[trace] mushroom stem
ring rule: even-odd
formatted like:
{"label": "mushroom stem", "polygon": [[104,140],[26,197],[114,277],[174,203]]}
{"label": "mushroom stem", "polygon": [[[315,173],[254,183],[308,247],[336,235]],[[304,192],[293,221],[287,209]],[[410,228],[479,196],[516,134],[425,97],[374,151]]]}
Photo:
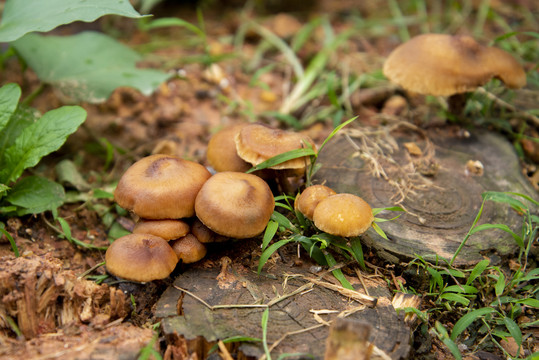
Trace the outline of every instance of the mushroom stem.
{"label": "mushroom stem", "polygon": [[448,111],[451,116],[456,118],[456,120],[461,120],[463,117],[465,107],[468,93],[464,93],[460,93],[454,94],[448,97],[447,101],[448,105]]}

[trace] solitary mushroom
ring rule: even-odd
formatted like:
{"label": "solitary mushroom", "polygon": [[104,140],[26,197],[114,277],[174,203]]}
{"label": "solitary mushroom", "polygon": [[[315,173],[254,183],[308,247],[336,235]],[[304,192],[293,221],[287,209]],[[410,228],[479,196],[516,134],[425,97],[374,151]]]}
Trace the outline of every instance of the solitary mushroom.
{"label": "solitary mushroom", "polygon": [[194,203],[197,193],[204,183],[211,175],[205,167],[197,163],[179,158],[174,156],[157,154],[146,157],[134,163],[122,176],[114,193],[114,197],[119,206],[131,211],[143,218],[150,219],[174,219],[194,216]]}
{"label": "solitary mushroom", "polygon": [[153,235],[158,236],[168,241],[180,238],[188,234],[190,230],[189,224],[182,220],[176,219],[150,220],[145,219],[141,219],[134,225],[133,233],[145,234],[149,234]]}
{"label": "solitary mushroom", "polygon": [[334,190],[324,185],[313,185],[306,188],[296,199],[294,205],[296,210],[300,211],[307,219],[313,220],[313,214],[315,209],[319,202],[331,195],[335,195],[336,193]]}
{"label": "solitary mushroom", "polygon": [[196,216],[209,228],[220,235],[237,238],[247,238],[256,236],[264,230],[273,212],[275,203],[271,190],[265,181],[254,175],[236,172],[222,172],[214,175],[202,186],[196,198],[195,205]]}
{"label": "solitary mushroom", "polygon": [[171,242],[171,246],[178,258],[180,260],[184,263],[193,263],[198,261],[202,259],[207,254],[207,250],[204,244],[199,241],[195,235],[191,234],[187,234],[187,235],[175,240]]}
{"label": "solitary mushroom", "polygon": [[107,272],[124,279],[141,282],[147,282],[168,277],[175,267],[178,261],[178,258],[173,250],[166,240],[159,237],[147,234],[131,234],[116,239],[108,248],[105,256]]}
{"label": "solitary mushroom", "polygon": [[483,85],[493,78],[497,78],[504,82],[508,88],[515,89],[523,87],[526,83],[526,75],[522,67],[512,55],[498,48],[484,46],[478,43],[470,36],[454,36],[443,34],[424,34],[415,37],[396,48],[388,57],[383,66],[383,72],[386,77],[406,90],[424,95],[445,96],[451,96],[448,100],[451,111],[455,109],[455,105],[462,102],[463,94]]}
{"label": "solitary mushroom", "polygon": [[314,211],[313,216],[313,220],[316,227],[321,230],[330,234],[346,237],[354,236],[358,236],[366,231],[371,225],[374,219],[370,205],[357,195],[343,193],[329,196],[318,203]]}

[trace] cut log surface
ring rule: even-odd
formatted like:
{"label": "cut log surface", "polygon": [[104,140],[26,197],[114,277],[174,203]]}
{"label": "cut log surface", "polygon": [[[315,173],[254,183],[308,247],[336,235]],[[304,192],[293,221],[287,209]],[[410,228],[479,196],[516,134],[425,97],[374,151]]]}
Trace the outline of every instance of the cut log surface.
{"label": "cut log surface", "polygon": [[[306,278],[316,277],[302,268],[291,268],[285,265],[276,265],[272,270],[272,274],[282,274],[294,272],[297,276],[286,278],[282,275],[258,275],[252,271],[232,266],[224,275],[219,273],[219,269],[191,268],[176,279],[173,285],[166,290],[157,304],[156,316],[160,318],[164,334],[168,336],[182,335],[188,342],[189,347],[201,359],[206,358],[209,348],[218,341],[234,336],[245,336],[262,339],[261,321],[265,308],[217,308],[211,309],[199,300],[204,301],[211,306],[246,304],[266,304],[274,302],[269,308],[267,335],[268,346],[279,344],[272,350],[271,355],[287,353],[303,354],[292,358],[308,358],[323,359],[331,320],[340,314],[371,325],[370,341],[381,351],[394,360],[407,358],[410,348],[410,328],[404,324],[402,315],[398,316],[389,299],[391,295],[383,282],[367,284],[370,295],[378,299],[375,307],[368,307],[321,286],[311,284]],[[242,342],[236,349],[241,359],[257,359],[265,353],[261,342]],[[278,302],[273,301],[283,296],[287,297]]]}
{"label": "cut log surface", "polygon": [[[440,129],[427,132],[427,137],[434,146],[434,156],[426,163],[416,162],[405,144],[415,143],[421,148],[425,148],[425,135],[402,133],[394,136],[398,147],[389,155],[399,169],[403,171],[414,169],[414,174],[407,173],[413,181],[422,178],[426,188],[417,187],[406,193],[404,200],[399,204],[408,211],[398,219],[379,224],[390,240],[385,240],[370,229],[362,239],[390,261],[410,260],[417,254],[433,261],[436,255],[447,259],[451,258],[470,229],[482,203],[482,193],[489,191],[505,191],[518,192],[537,199],[537,193],[521,174],[518,159],[510,143],[500,136],[489,132],[473,133],[468,136],[459,136],[457,131]],[[361,196],[373,207],[392,207],[400,196],[395,185],[403,182],[403,177],[390,175],[399,173],[388,171],[388,179],[374,176],[368,165],[370,158],[360,151],[353,143],[360,140],[351,135],[341,134],[332,139],[321,152],[318,159],[321,167],[314,177],[313,183],[327,185],[339,193],[351,193]],[[485,230],[471,236],[455,261],[455,265],[473,265],[486,256],[492,259],[513,253],[518,247],[510,235],[500,230]],[[486,201],[479,223],[506,224],[515,232],[520,233],[521,217],[506,204],[490,201]],[[466,166],[470,160],[479,162],[484,166],[477,174]],[[380,217],[393,217],[397,213],[391,213]]]}

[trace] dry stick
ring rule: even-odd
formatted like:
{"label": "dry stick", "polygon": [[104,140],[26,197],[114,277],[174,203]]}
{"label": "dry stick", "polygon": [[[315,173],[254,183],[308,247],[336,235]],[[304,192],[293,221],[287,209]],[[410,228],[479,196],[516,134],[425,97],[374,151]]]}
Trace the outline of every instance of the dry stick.
{"label": "dry stick", "polygon": [[305,277],[306,280],[311,282],[315,284],[338,292],[343,295],[351,298],[366,306],[373,307],[376,305],[377,299],[373,297],[360,293],[354,290],[347,289],[341,286],[318,280],[319,279]]}
{"label": "dry stick", "polygon": [[225,360],[233,360],[233,358],[226,347],[223,341],[221,340],[218,341],[218,346],[221,352],[221,357]]}
{"label": "dry stick", "polygon": [[262,304],[263,305],[257,304],[235,304],[217,305],[213,305],[213,306],[209,304],[201,298],[191,292],[176,285],[173,285],[173,287],[189,295],[194,298],[200,302],[212,311],[216,309],[227,308],[266,308],[269,306]]}
{"label": "dry stick", "polygon": [[364,282],[363,277],[359,269],[360,268],[355,267],[354,269],[358,278],[360,281],[365,291],[366,295],[370,296],[370,295],[366,286]]}

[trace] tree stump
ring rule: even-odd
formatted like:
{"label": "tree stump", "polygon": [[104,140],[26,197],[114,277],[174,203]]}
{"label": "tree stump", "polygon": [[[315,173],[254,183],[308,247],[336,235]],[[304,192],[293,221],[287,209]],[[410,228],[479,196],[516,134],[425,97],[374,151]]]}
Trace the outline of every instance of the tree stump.
{"label": "tree stump", "polygon": [[[199,300],[205,301],[208,305],[267,304],[277,297],[291,295],[269,306],[267,341],[269,347],[279,342],[271,354],[277,356],[284,353],[301,354],[292,358],[308,358],[323,359],[330,323],[338,315],[348,314],[347,319],[357,320],[371,325],[370,342],[392,359],[405,359],[409,354],[411,333],[409,328],[391,305],[390,293],[383,281],[366,283],[367,289],[378,301],[374,307],[368,307],[321,286],[311,284],[308,279],[317,277],[303,268],[291,267],[278,263],[272,270],[272,274],[258,275],[254,271],[234,264],[224,273],[215,268],[194,267],[179,276],[171,287],[166,290],[157,304],[156,316],[161,319],[162,332],[168,336],[181,336],[186,339],[191,352],[196,352],[199,359],[205,359],[210,348],[216,341],[235,336],[247,336],[262,339],[261,322],[265,307],[211,309]],[[257,359],[265,353],[261,342],[242,342],[233,349],[238,355],[238,359]],[[295,275],[286,277],[287,273]],[[179,289],[187,290],[189,294]]]}
{"label": "tree stump", "polygon": [[[345,131],[331,140],[319,155],[320,170],[316,173],[313,182],[326,185],[338,192],[352,193],[360,196],[374,207],[389,207],[398,203],[408,211],[398,219],[380,224],[390,240],[385,240],[370,229],[362,239],[366,244],[377,249],[381,255],[394,262],[413,259],[416,254],[433,261],[436,255],[450,260],[470,229],[482,203],[481,193],[488,191],[513,191],[537,198],[537,194],[521,174],[518,159],[511,145],[502,137],[491,132],[471,133],[468,137],[450,128],[432,130],[427,133],[408,124],[405,131],[392,132],[385,145],[376,144],[375,133],[366,135],[359,130]],[[517,245],[510,235],[500,230],[485,230],[471,236],[455,261],[455,265],[473,265],[485,257],[497,258],[515,252]],[[506,204],[486,201],[479,223],[503,223],[519,234],[522,223],[521,217]],[[474,161],[479,161],[483,168],[473,168]],[[378,171],[380,176],[374,176],[372,171]]]}

